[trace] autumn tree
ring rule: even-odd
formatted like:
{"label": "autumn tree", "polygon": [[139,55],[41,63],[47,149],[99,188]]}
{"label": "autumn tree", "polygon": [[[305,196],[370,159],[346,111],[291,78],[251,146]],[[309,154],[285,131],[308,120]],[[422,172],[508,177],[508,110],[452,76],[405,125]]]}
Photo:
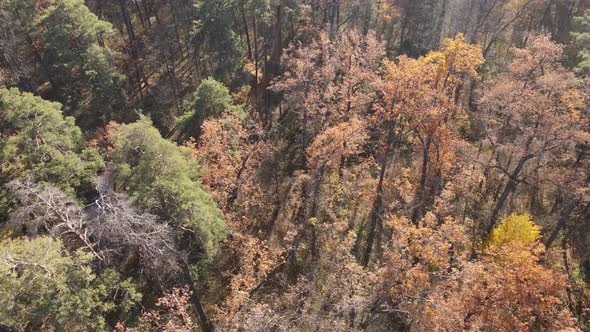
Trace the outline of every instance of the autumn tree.
{"label": "autumn tree", "polygon": [[433,330],[530,331],[585,329],[589,328],[590,239],[590,119],[587,69],[587,0],[81,0],[0,0],[0,331],[214,331],[429,331]]}
{"label": "autumn tree", "polygon": [[544,266],[539,262],[544,249],[538,245],[539,237],[539,228],[533,224],[528,215],[512,215],[500,223],[493,231],[484,257],[479,261],[467,263],[460,274],[455,274],[428,296],[424,311],[423,321],[419,322],[417,330],[428,330],[434,326],[441,329],[465,329],[513,331],[553,330],[572,326],[574,322],[569,312],[564,309],[562,299],[566,286],[564,276]]}
{"label": "autumn tree", "polygon": [[[465,43],[463,35],[459,35],[453,39],[446,39],[440,51],[434,51],[417,59],[411,59],[405,56],[398,57],[397,62],[385,61],[382,69],[384,78],[379,88],[383,98],[381,102],[375,104],[375,111],[370,120],[379,128],[380,144],[377,157],[380,164],[379,178],[372,210],[370,214],[365,236],[366,242],[361,259],[364,265],[368,264],[376,238],[376,234],[383,212],[383,198],[384,182],[387,170],[403,144],[407,144],[412,136],[412,141],[418,141],[416,149],[421,152],[419,175],[416,181],[414,200],[411,219],[416,225],[442,186],[441,182],[450,161],[444,159],[453,158],[455,148],[461,141],[458,130],[464,121],[464,111],[456,101],[463,81],[466,77],[477,77],[476,68],[484,62],[479,47]],[[436,177],[428,189],[428,185],[432,176]]]}
{"label": "autumn tree", "polygon": [[[559,168],[567,158],[575,158],[574,151],[577,143],[585,142],[588,138],[583,132],[585,118],[581,117],[581,110],[586,106],[578,88],[579,84],[572,75],[564,71],[559,62],[562,55],[562,47],[550,41],[548,37],[543,35],[532,38],[526,49],[515,50],[514,59],[507,72],[502,75],[487,91],[480,103],[486,115],[487,141],[494,154],[490,164],[483,164],[498,171],[502,180],[494,199],[494,204],[485,229],[486,234],[491,232],[507,202],[508,198],[521,184],[525,184],[538,191],[540,183],[545,179],[544,174],[549,174],[551,169]],[[537,199],[530,202],[533,211],[543,205],[543,201]]]}
{"label": "autumn tree", "polygon": [[127,328],[123,323],[119,322],[114,331],[119,332],[155,331],[176,332],[188,332],[193,331],[196,326],[191,315],[189,302],[191,294],[187,288],[174,288],[157,300],[156,304],[157,310],[153,310],[148,312],[144,312],[140,318],[136,328]]}
{"label": "autumn tree", "polygon": [[[283,94],[284,99],[278,117],[290,125],[282,135],[292,143],[286,147],[299,158],[292,161],[294,167],[303,171],[296,175],[295,181],[301,181],[301,203],[297,217],[300,221],[316,220],[321,209],[320,198],[322,179],[329,166],[333,170],[343,169],[345,158],[358,152],[366,136],[362,123],[354,120],[355,116],[361,119],[375,97],[375,91],[372,83],[377,79],[376,70],[384,54],[383,45],[376,40],[372,32],[364,36],[354,30],[341,35],[332,41],[328,35],[322,33],[306,48],[297,48],[294,44],[288,51],[292,56],[286,64],[288,68],[287,72],[273,83],[272,90]],[[313,224],[308,224],[305,232],[310,234],[312,256],[316,256],[315,232]],[[351,147],[347,147],[347,139],[351,139]],[[329,151],[320,151],[326,147]],[[311,144],[318,138],[318,143]],[[345,137],[347,133],[353,137]]]}

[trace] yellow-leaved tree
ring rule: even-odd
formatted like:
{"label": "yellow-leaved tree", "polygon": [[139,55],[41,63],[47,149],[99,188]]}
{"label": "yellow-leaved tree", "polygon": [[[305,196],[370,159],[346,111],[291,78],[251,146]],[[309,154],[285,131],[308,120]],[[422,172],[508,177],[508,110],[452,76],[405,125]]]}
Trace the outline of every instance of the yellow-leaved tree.
{"label": "yellow-leaved tree", "polygon": [[461,271],[442,283],[427,297],[429,304],[424,309],[415,330],[445,330],[454,331],[458,330],[505,331],[536,331],[557,330],[572,326],[575,321],[567,310],[562,300],[567,286],[565,276],[546,267],[539,261],[545,247],[537,245],[540,238],[540,227],[535,225],[528,214],[512,214],[501,221],[499,225],[493,229],[487,242],[486,249],[480,260],[466,263]]}
{"label": "yellow-leaved tree", "polygon": [[496,248],[508,245],[515,246],[525,246],[537,241],[540,237],[540,227],[534,224],[529,214],[513,214],[502,220],[500,224],[491,232],[487,245],[492,248],[496,247]]}

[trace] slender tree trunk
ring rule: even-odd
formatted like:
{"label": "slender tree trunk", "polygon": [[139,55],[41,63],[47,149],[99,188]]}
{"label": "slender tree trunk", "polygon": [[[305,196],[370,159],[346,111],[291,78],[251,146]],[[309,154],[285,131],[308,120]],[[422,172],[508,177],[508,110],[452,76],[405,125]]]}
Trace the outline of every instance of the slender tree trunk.
{"label": "slender tree trunk", "polygon": [[[563,254],[562,252],[565,274],[566,274],[567,282],[568,286],[572,285],[571,284],[571,275],[567,249],[567,237],[564,237],[562,241],[562,248]],[[567,287],[566,288],[567,306],[572,313],[575,313],[575,309],[573,304],[571,291],[570,287]]]}
{"label": "slender tree trunk", "polygon": [[337,17],[339,9],[339,0],[331,0],[331,2],[329,5],[329,35],[331,39],[335,38],[337,32],[338,26]]}
{"label": "slender tree trunk", "polygon": [[199,322],[200,327],[203,332],[211,332],[215,330],[213,325],[208,318],[203,308],[200,297],[198,294],[198,290],[189,268],[188,263],[184,260],[182,260],[182,268],[186,278],[187,278],[189,289],[191,291],[191,295],[190,300],[194,310]]}
{"label": "slender tree trunk", "polygon": [[425,141],[423,148],[423,156],[420,181],[415,195],[414,204],[415,206],[412,215],[411,220],[414,225],[418,227],[418,221],[422,216],[424,209],[426,194],[426,182],[428,170],[428,165],[430,161],[429,152],[432,141],[432,135],[428,134]]}
{"label": "slender tree trunk", "polygon": [[567,211],[562,211],[562,212],[561,216],[558,222],[548,238],[545,243],[545,247],[548,248],[550,247],[565,224],[566,223],[570,213],[565,212]]}
{"label": "slender tree trunk", "polygon": [[[177,79],[174,65],[173,63],[171,67],[168,63],[168,60],[166,60],[165,65],[168,75],[172,90],[173,94],[173,99],[175,107],[177,113],[180,113],[180,108],[178,98],[178,94],[176,82]],[[173,59],[171,50],[169,52],[171,59]]]}
{"label": "slender tree trunk", "polygon": [[366,267],[368,265],[375,241],[377,228],[381,218],[383,203],[383,188],[386,171],[390,163],[394,156],[397,142],[394,142],[394,129],[392,129],[387,140],[387,147],[382,160],[379,178],[372,210],[369,216],[370,220],[369,227],[367,234],[367,242],[364,254],[361,260],[361,264]]}
{"label": "slender tree trunk", "polygon": [[501,211],[506,201],[511,193],[516,189],[518,182],[518,177],[523,169],[527,161],[531,159],[533,156],[529,154],[528,150],[530,145],[532,141],[532,135],[527,141],[523,154],[516,167],[513,172],[509,176],[508,181],[500,197],[496,203],[491,215],[488,226],[486,230],[486,235],[489,234],[494,227]]}
{"label": "slender tree trunk", "polygon": [[133,0],[133,2],[136,8],[144,33],[147,31],[146,21],[143,14],[140,6],[137,0]]}
{"label": "slender tree trunk", "polygon": [[[321,183],[327,162],[324,162],[317,171],[316,180],[313,188],[311,206],[309,218],[317,218],[317,212],[319,204],[319,200],[321,185]],[[317,258],[317,234],[315,224],[311,224],[311,252],[312,258]]]}
{"label": "slender tree trunk", "polygon": [[151,20],[152,12],[150,8],[151,7],[147,5],[147,1],[146,0],[142,0],[144,1],[141,1],[146,17],[146,18],[148,29],[151,29]]}
{"label": "slender tree trunk", "polygon": [[240,6],[241,4],[240,10],[240,14],[242,19],[246,41],[248,54],[248,59],[251,60],[253,59],[253,56],[251,44],[249,29],[246,17],[244,5],[244,1],[241,1]]}
{"label": "slender tree trunk", "polygon": [[255,100],[257,100],[258,94],[258,88],[259,66],[259,56],[258,47],[257,30],[256,15],[252,15],[253,25],[253,37],[254,57],[255,73],[254,86]]}
{"label": "slender tree trunk", "polygon": [[557,237],[560,231],[563,229],[571,215],[575,206],[576,206],[580,203],[581,199],[579,198],[570,202],[572,203],[567,204],[562,208],[559,220],[545,242],[545,247],[548,248],[550,247]]}
{"label": "slender tree trunk", "polygon": [[173,20],[174,32],[175,32],[176,40],[179,50],[180,54],[183,54],[183,49],[182,45],[180,32],[178,27],[179,25],[177,17],[174,6],[171,4],[170,8],[171,14],[171,16]]}
{"label": "slender tree trunk", "polygon": [[125,25],[127,30],[129,42],[134,43],[136,39],[135,33],[134,30],[129,14],[127,6],[127,0],[119,0],[119,5],[123,19]]}
{"label": "slender tree trunk", "polygon": [[140,94],[143,96],[143,88],[141,82],[143,81],[146,87],[148,86],[148,82],[143,73],[142,67],[139,63],[139,52],[137,48],[136,38],[134,29],[129,14],[127,6],[127,0],[119,0],[119,5],[125,26],[127,31],[129,42],[131,61],[135,69],[135,73],[137,77],[137,82]]}

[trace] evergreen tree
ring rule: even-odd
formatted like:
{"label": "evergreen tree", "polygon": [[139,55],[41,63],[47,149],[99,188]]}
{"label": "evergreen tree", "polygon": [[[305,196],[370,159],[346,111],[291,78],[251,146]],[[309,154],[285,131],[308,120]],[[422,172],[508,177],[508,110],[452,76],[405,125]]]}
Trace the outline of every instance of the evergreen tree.
{"label": "evergreen tree", "polygon": [[120,187],[124,187],[140,204],[177,228],[187,230],[184,235],[189,234],[198,247],[210,257],[218,251],[219,242],[225,237],[226,229],[222,213],[197,179],[199,167],[195,160],[190,158],[190,149],[176,146],[173,142],[163,139],[149,120],[142,118],[137,122],[122,126],[117,133],[113,158],[117,172],[117,179]]}
{"label": "evergreen tree", "polygon": [[25,176],[31,176],[36,181],[52,183],[56,185],[67,192],[71,192],[77,189],[83,189],[93,182],[97,171],[102,165],[102,160],[95,149],[84,147],[81,130],[76,126],[72,117],[64,117],[59,103],[46,101],[30,93],[22,93],[16,89],[0,89],[0,126],[3,130],[0,140],[0,184],[4,184],[12,179]]}
{"label": "evergreen tree", "polygon": [[578,74],[586,74],[590,73],[590,10],[587,10],[583,16],[579,16],[574,18],[574,22],[576,26],[575,31],[571,33],[575,43],[579,50],[578,55],[578,62],[574,70]]}
{"label": "evergreen tree", "polygon": [[[43,61],[48,65],[48,70],[58,98],[65,106],[64,110],[69,114],[77,115],[80,122],[88,126],[114,119],[124,118],[123,114],[115,114],[116,109],[122,106],[123,95],[121,91],[124,78],[117,70],[114,64],[114,52],[104,46],[104,38],[113,32],[110,23],[101,20],[86,7],[83,0],[54,0],[37,20],[37,28],[41,45]],[[84,119],[80,118],[80,112],[91,111],[91,114],[85,114]]]}
{"label": "evergreen tree", "polygon": [[192,42],[198,61],[202,61],[207,66],[214,78],[228,84],[242,65],[241,55],[242,51],[238,38],[232,29],[234,21],[231,3],[229,0],[195,0],[196,16],[197,19],[194,24]]}
{"label": "evergreen tree", "polygon": [[202,124],[207,118],[218,117],[226,110],[233,111],[238,111],[238,108],[232,104],[232,99],[228,89],[221,83],[211,78],[203,80],[190,100],[186,108],[188,108],[185,114],[179,118],[178,123],[181,134],[180,137],[181,140],[186,140],[192,137],[197,138],[200,136]]}
{"label": "evergreen tree", "polygon": [[108,331],[104,315],[119,309],[125,311],[141,298],[129,280],[122,280],[114,270],[105,270],[99,276],[93,272],[90,263],[93,256],[79,251],[69,254],[60,241],[41,236],[33,239],[19,238],[0,241],[0,323],[20,331]]}

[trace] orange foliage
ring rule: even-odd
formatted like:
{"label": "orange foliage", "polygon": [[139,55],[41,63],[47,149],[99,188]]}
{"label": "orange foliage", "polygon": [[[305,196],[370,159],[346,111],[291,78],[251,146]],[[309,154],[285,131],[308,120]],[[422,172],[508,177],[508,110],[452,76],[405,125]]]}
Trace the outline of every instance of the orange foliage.
{"label": "orange foliage", "polygon": [[539,261],[541,250],[532,248],[520,249],[507,246],[486,255],[482,260],[467,263],[462,271],[437,287],[428,297],[429,303],[424,309],[419,330],[430,330],[435,329],[452,331],[467,330],[525,331],[557,330],[573,326],[575,321],[564,307],[561,298],[565,294],[566,285],[564,276],[543,266]]}

